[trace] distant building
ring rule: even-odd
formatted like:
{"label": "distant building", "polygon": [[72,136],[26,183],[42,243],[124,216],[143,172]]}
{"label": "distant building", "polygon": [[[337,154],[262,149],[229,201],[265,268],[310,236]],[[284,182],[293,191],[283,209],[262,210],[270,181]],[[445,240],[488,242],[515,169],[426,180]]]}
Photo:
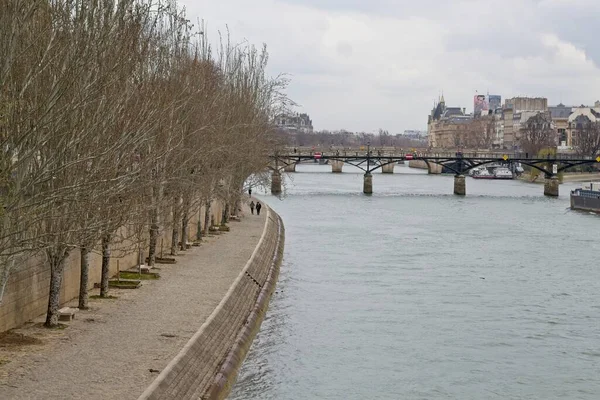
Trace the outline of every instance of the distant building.
{"label": "distant building", "polygon": [[467,129],[467,125],[472,121],[472,116],[466,115],[465,108],[453,107],[446,107],[443,94],[438,102],[434,107],[428,117],[428,146],[434,148],[451,148],[456,146],[456,139],[459,135],[459,133]]}
{"label": "distant building", "polygon": [[568,133],[569,121],[569,116],[571,115],[573,107],[569,106],[568,107],[561,103],[555,106],[549,106],[548,110],[553,121],[557,132],[557,139],[559,147],[570,147],[571,139]]}
{"label": "distant building", "polygon": [[526,111],[548,111],[548,105],[547,98],[538,97],[534,98],[526,97],[513,97],[515,98],[505,99],[505,107],[511,107],[515,112]]}
{"label": "distant building", "polygon": [[275,119],[275,123],[278,128],[293,132],[313,133],[313,128],[312,121],[307,113],[287,113],[285,114],[279,114]]}
{"label": "distant building", "polygon": [[506,99],[504,107],[502,108],[503,120],[503,148],[510,149],[515,149],[519,146],[520,130],[523,124],[532,116],[542,112],[548,112],[547,98],[514,97],[514,98]]}
{"label": "distant building", "polygon": [[567,146],[570,147],[574,146],[576,140],[577,130],[583,128],[581,127],[590,122],[600,122],[600,102],[597,100],[594,107],[581,106],[572,108],[572,111],[568,118],[567,135]]}

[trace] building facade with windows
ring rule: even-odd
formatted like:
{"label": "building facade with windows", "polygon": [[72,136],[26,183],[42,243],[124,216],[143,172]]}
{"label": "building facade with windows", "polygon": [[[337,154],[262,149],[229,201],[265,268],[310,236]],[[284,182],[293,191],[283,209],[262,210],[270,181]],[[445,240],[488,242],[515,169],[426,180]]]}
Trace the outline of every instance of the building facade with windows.
{"label": "building facade with windows", "polygon": [[472,119],[472,116],[465,113],[465,108],[453,107],[447,107],[445,103],[444,96],[441,96],[440,100],[434,107],[428,117],[428,129],[427,133],[428,139],[428,146],[431,148],[453,148],[457,146],[456,138],[460,137],[460,133],[466,130],[469,123]]}
{"label": "building facade with windows", "polygon": [[307,113],[286,113],[284,114],[280,114],[275,117],[275,124],[278,128],[286,130],[291,132],[295,132],[312,133],[313,129],[312,121]]}

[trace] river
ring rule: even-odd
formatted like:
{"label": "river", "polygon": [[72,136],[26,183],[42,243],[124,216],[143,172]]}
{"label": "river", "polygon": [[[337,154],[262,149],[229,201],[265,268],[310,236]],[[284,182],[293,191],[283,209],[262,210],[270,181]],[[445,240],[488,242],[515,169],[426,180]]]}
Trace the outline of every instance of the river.
{"label": "river", "polygon": [[467,197],[452,196],[453,176],[431,175],[398,164],[394,175],[373,174],[373,196],[362,195],[362,172],[345,165],[343,174],[332,174],[329,166],[299,165],[282,200],[266,194],[258,197],[281,215],[286,227],[286,248],[279,282],[268,313],[229,398],[235,400],[260,399],[286,400],[309,399],[600,399],[600,216],[569,210],[569,190],[579,184],[561,184],[559,199],[543,197],[543,185],[512,181],[484,181],[467,178]]}

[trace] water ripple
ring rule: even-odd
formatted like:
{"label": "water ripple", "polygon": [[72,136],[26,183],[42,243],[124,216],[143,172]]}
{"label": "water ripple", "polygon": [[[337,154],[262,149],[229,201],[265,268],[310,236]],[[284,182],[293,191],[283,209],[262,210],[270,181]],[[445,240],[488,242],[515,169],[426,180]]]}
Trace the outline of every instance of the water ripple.
{"label": "water ripple", "polygon": [[600,399],[600,268],[596,268],[599,251],[597,215],[567,212],[569,185],[562,185],[560,199],[543,198],[541,186],[519,182],[467,181],[467,197],[453,197],[451,177],[406,174],[374,175],[374,196],[363,196],[361,174],[326,174],[328,166],[298,166],[307,173],[295,174],[284,201],[264,197],[282,216],[286,225],[286,250],[279,283],[266,318],[241,372],[230,398],[236,400],[357,399]]}

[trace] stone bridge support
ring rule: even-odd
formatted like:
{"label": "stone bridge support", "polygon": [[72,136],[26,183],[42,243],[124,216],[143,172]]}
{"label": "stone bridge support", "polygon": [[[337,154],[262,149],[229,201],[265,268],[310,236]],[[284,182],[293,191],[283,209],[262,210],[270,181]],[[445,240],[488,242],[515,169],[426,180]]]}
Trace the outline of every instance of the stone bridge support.
{"label": "stone bridge support", "polygon": [[272,173],[271,180],[271,194],[276,195],[277,195],[281,194],[282,190],[282,179],[281,174],[278,170],[274,170]]}
{"label": "stone bridge support", "polygon": [[331,160],[332,172],[335,173],[342,173],[342,171],[344,163],[343,161],[335,160]]}
{"label": "stone bridge support", "polygon": [[296,172],[296,163],[292,160],[287,160],[285,161],[289,163],[284,167],[284,171],[289,173],[294,172]]}
{"label": "stone bridge support", "polygon": [[394,165],[395,163],[391,160],[382,160],[389,163],[382,166],[382,173],[391,174],[394,172]]}
{"label": "stone bridge support", "polygon": [[409,168],[426,169],[427,169],[427,165],[424,160],[409,160],[408,164]]}
{"label": "stone bridge support", "polygon": [[364,176],[363,189],[363,193],[366,194],[372,194],[372,174],[370,173],[365,173]]}
{"label": "stone bridge support", "polygon": [[548,178],[548,176],[545,180],[544,185],[544,195],[554,197],[558,197],[559,195],[559,181],[558,177],[554,176]]}
{"label": "stone bridge support", "polygon": [[454,194],[463,196],[466,195],[466,185],[465,176],[463,175],[455,175],[454,178]]}
{"label": "stone bridge support", "polygon": [[428,169],[428,174],[441,174],[443,169],[443,167],[442,165],[431,162],[429,162]]}

